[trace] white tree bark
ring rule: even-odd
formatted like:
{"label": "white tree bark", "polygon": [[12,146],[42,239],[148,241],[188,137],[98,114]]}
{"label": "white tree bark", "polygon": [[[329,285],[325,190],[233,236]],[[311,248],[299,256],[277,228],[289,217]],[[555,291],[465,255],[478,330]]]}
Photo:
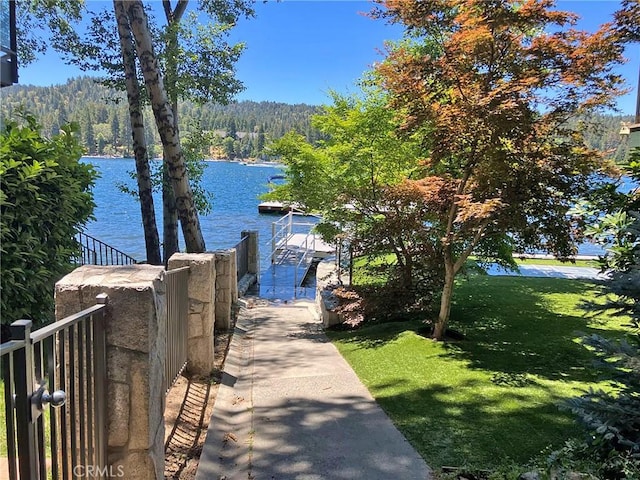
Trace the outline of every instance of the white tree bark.
{"label": "white tree bark", "polygon": [[138,0],[130,0],[125,3],[128,17],[135,40],[137,54],[148,91],[157,126],[163,145],[167,167],[176,198],[176,207],[181,224],[187,252],[197,253],[205,251],[205,243],[202,234],[198,215],[193,200],[193,196],[189,183],[178,131],[175,125],[173,110],[163,83],[162,77],[154,51],[145,11],[142,2]]}
{"label": "white tree bark", "polygon": [[123,61],[129,110],[129,114],[132,132],[137,178],[138,190],[148,263],[158,265],[162,264],[162,259],[160,253],[160,246],[155,214],[150,171],[144,128],[144,122],[140,99],[140,88],[137,77],[135,58],[135,52],[128,18],[123,0],[113,0]]}

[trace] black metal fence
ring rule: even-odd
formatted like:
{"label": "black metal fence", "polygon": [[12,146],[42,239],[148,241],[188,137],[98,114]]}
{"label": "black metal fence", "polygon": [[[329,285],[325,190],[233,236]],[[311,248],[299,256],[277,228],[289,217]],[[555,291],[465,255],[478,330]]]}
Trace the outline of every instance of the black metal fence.
{"label": "black metal fence", "polygon": [[167,305],[166,324],[166,355],[164,392],[167,393],[187,365],[188,318],[189,301],[188,292],[189,266],[166,271],[166,301]]}
{"label": "black metal fence", "polygon": [[108,296],[99,295],[95,306],[32,332],[32,321],[20,320],[10,325],[11,340],[0,345],[0,354],[4,387],[4,406],[6,428],[8,473],[10,480],[63,480],[79,478],[107,478],[109,474],[107,465],[106,400],[106,343],[104,319]]}
{"label": "black metal fence", "polygon": [[238,244],[234,247],[236,251],[237,275],[237,281],[240,281],[249,270],[249,236],[244,236]]}
{"label": "black metal fence", "polygon": [[80,257],[74,259],[74,263],[80,265],[125,265],[136,264],[137,260],[129,255],[105,243],[94,237],[83,232],[79,232],[76,236],[76,239],[80,245],[81,249]]}

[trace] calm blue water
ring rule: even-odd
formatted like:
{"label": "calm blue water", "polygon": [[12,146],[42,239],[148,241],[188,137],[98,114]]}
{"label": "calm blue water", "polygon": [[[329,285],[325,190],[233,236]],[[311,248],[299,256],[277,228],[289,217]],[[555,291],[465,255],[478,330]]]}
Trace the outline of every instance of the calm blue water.
{"label": "calm blue water", "polygon": [[[271,166],[247,166],[231,162],[207,162],[203,178],[203,186],[213,194],[213,209],[210,215],[200,217],[201,226],[208,251],[233,247],[240,239],[242,230],[258,230],[260,234],[261,253],[266,252],[262,246],[271,236],[271,224],[278,216],[258,214],[259,196],[268,190],[267,184],[269,176],[283,172],[280,168]],[[134,257],[140,261],[146,258],[140,208],[136,199],[120,191],[117,187],[117,182],[126,183],[132,190],[137,190],[135,181],[129,177],[128,171],[135,171],[134,159],[107,159],[86,157],[82,160],[92,164],[101,175],[94,188],[94,196],[96,207],[94,214],[97,219],[86,226],[86,232]],[[156,216],[160,235],[162,241],[162,207],[160,194],[155,198]],[[181,239],[181,249],[185,245]]]}

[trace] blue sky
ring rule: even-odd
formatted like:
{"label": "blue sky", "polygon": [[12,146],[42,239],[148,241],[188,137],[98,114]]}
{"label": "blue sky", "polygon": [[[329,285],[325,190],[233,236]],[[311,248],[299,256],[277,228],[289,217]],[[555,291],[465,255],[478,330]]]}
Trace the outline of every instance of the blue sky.
{"label": "blue sky", "polygon": [[[279,2],[256,2],[256,18],[239,22],[233,33],[234,40],[246,42],[247,48],[237,67],[237,74],[247,89],[236,98],[260,101],[265,100],[292,103],[320,104],[329,102],[327,92],[332,89],[341,92],[358,92],[357,81],[376,61],[381,61],[385,40],[400,38],[402,29],[362,15],[371,9],[371,2],[355,1],[283,0]],[[69,78],[83,73],[62,64],[55,52],[51,52],[47,57],[20,69],[20,84],[48,85],[63,83]],[[587,30],[594,30],[609,19],[620,3],[614,0],[569,0],[558,2],[558,8],[576,12],[583,18],[578,26]],[[640,47],[636,44],[627,48],[626,55],[630,62],[618,70],[627,80],[633,90],[618,102],[619,108],[626,114],[634,114],[640,61]],[[91,0],[90,8],[105,6],[111,9],[111,2]]]}

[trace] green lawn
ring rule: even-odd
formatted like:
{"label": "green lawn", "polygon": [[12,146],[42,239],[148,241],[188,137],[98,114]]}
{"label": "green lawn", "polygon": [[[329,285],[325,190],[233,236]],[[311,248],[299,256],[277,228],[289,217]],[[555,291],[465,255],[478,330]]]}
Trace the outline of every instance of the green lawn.
{"label": "green lawn", "polygon": [[418,321],[371,325],[354,332],[329,332],[331,338],[382,407],[432,468],[439,469],[442,465],[493,468],[513,462],[526,463],[549,445],[558,446],[578,431],[571,416],[558,410],[558,402],[598,383],[599,376],[592,366],[591,354],[578,343],[578,331],[622,336],[624,322],[610,317],[586,318],[578,305],[583,299],[595,297],[597,287],[587,282],[559,279],[476,276],[458,285],[455,294],[451,326],[466,335],[466,340],[448,343],[437,343],[419,334],[423,324]]}

